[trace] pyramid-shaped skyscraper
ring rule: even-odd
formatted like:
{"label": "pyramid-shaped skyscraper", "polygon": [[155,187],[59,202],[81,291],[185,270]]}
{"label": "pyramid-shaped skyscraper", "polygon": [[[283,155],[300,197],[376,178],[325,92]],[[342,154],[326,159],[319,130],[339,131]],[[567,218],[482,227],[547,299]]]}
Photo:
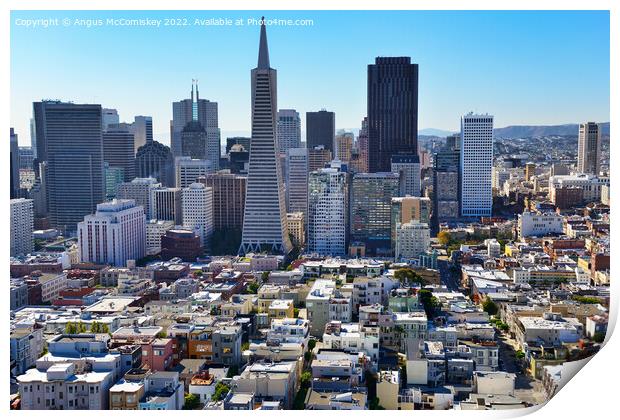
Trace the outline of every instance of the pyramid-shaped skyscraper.
{"label": "pyramid-shaped skyscraper", "polygon": [[263,17],[261,24],[258,63],[257,67],[251,71],[252,119],[252,127],[249,166],[242,237],[239,253],[241,255],[252,252],[265,251],[287,254],[292,248],[286,225],[286,209],[279,160],[277,156],[276,122],[277,104],[277,71],[270,67],[265,23]]}

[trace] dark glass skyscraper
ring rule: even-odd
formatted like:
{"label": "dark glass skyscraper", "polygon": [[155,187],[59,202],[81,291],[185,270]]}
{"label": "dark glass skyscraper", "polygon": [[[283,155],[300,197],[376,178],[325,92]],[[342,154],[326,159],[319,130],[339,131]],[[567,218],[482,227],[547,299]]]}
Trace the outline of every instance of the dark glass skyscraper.
{"label": "dark glass skyscraper", "polygon": [[330,112],[325,110],[321,110],[317,112],[306,112],[306,147],[311,149],[317,146],[324,146],[325,149],[330,150],[333,155],[334,149],[335,127],[335,116],[334,112]]}
{"label": "dark glass skyscraper", "polygon": [[418,106],[418,65],[411,63],[410,57],[377,57],[374,64],[368,65],[367,103],[368,118],[369,172],[390,171],[392,154],[400,153],[417,154]]}
{"label": "dark glass skyscraper", "polygon": [[45,175],[50,226],[74,233],[78,222],[82,221],[85,215],[93,213],[96,209],[96,205],[104,200],[104,184],[102,126],[102,105],[63,103],[55,101],[33,103],[37,145],[37,156],[39,160],[47,162]]}
{"label": "dark glass skyscraper", "polygon": [[156,141],[152,141],[147,143],[139,148],[136,157],[136,176],[140,178],[146,178],[151,177],[157,179],[163,186],[172,187],[175,185],[174,174],[174,160],[170,148]]}

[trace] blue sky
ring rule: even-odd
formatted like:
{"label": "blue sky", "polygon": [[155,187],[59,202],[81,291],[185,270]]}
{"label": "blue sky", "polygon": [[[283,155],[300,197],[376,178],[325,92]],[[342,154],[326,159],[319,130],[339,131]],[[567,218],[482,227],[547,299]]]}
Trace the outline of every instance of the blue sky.
{"label": "blue sky", "polygon": [[[303,113],[324,108],[335,112],[337,128],[357,128],[366,112],[366,69],[376,56],[406,55],[419,65],[419,128],[457,129],[460,116],[469,111],[494,113],[497,127],[519,124],[554,124],[609,120],[609,13],[605,11],[453,11],[281,11],[268,11],[267,18],[313,19],[313,26],[268,26],[271,66],[278,70],[278,108],[294,108]],[[223,136],[250,130],[250,69],[256,66],[259,26],[113,27],[68,27],[28,28],[16,25],[17,19],[57,18],[61,19],[153,18],[187,18],[191,24],[195,18],[260,18],[260,12],[218,11],[14,11],[11,15],[11,123],[19,135],[22,146],[29,143],[29,121],[32,101],[48,98],[94,103],[118,110],[122,120],[132,120],[134,115],[153,115],[155,139],[168,144],[171,101],[188,98],[192,78],[199,78],[201,97],[219,102],[219,121]]]}

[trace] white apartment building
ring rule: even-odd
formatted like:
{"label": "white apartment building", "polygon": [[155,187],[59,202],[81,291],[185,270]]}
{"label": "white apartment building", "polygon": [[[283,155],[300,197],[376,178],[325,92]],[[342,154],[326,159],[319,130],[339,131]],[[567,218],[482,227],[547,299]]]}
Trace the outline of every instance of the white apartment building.
{"label": "white apartment building", "polygon": [[492,175],[493,153],[493,116],[488,114],[480,115],[469,113],[461,118],[461,149],[460,162],[462,174],[461,179],[461,215],[465,217],[492,216]]}
{"label": "white apartment building", "polygon": [[267,341],[273,340],[282,343],[305,343],[308,337],[309,331],[309,321],[304,319],[296,318],[283,318],[279,319],[273,319],[271,322],[271,327],[267,334]]}
{"label": "white apartment building", "polygon": [[136,178],[129,182],[124,182],[118,185],[116,197],[118,199],[130,199],[134,200],[137,206],[142,206],[144,210],[145,215],[149,220],[151,217],[151,191],[162,186],[160,182],[159,184],[155,178]]}
{"label": "white apartment building", "polygon": [[198,182],[198,177],[206,177],[206,175],[213,172],[212,166],[210,160],[197,159],[193,159],[189,157],[180,157],[176,159],[175,168],[175,184],[177,188],[185,188],[194,183]]}
{"label": "white apartment building", "polygon": [[59,297],[60,292],[68,287],[68,280],[65,272],[61,273],[45,273],[37,278],[41,286],[42,302],[50,302]]}
{"label": "white apartment building", "polygon": [[374,362],[378,362],[379,352],[379,327],[363,327],[356,323],[343,323],[340,321],[332,321],[326,325],[323,337],[324,348],[331,349],[342,349],[346,351],[359,351],[363,352]]}
{"label": "white apartment building", "polygon": [[201,183],[194,183],[183,189],[182,196],[182,210],[183,226],[188,229],[193,230],[198,233],[201,238],[202,246],[206,246],[209,239],[214,230],[213,207],[213,192],[212,188],[208,187]]}
{"label": "white apartment building", "polygon": [[542,214],[525,211],[522,214],[518,215],[518,233],[520,238],[523,238],[535,236],[539,237],[551,234],[559,234],[563,233],[563,216],[555,213],[548,213]]}
{"label": "white apartment building", "polygon": [[396,231],[395,258],[397,260],[418,258],[420,254],[426,252],[430,246],[430,229],[427,223],[422,223],[414,221],[401,224],[397,224]]}
{"label": "white apartment building", "polygon": [[421,182],[421,165],[418,155],[393,155],[391,161],[391,172],[399,173],[401,177],[400,182],[400,196],[411,196],[416,197],[420,196]]}
{"label": "white apartment building", "polygon": [[166,231],[173,229],[175,225],[174,221],[170,221],[153,219],[146,222],[146,255],[158,255],[161,251],[161,238],[165,235]]}
{"label": "white apartment building", "polygon": [[[331,316],[342,313],[345,308],[333,308],[330,306],[338,304],[332,299],[336,297],[343,298],[343,296],[339,296],[337,291],[335,281],[327,279],[317,279],[314,283],[306,298],[307,317],[310,321],[310,333],[316,337],[320,337],[323,333],[326,325],[331,320]],[[339,302],[340,305],[351,305],[350,298],[348,302]]]}
{"label": "white apartment building", "polygon": [[492,239],[486,239],[484,242],[487,247],[487,255],[491,258],[495,258],[500,257],[501,253],[501,244],[494,238],[490,238]]}
{"label": "white apartment building", "polygon": [[34,213],[33,200],[29,199],[19,198],[10,200],[10,256],[24,255],[32,252],[34,247],[33,237]]}
{"label": "white apartment building", "polygon": [[96,214],[85,216],[83,222],[78,223],[78,243],[82,262],[108,263],[117,266],[125,266],[128,260],[136,260],[145,256],[146,246],[146,222],[143,207],[135,205],[134,200],[114,200],[110,202],[98,204]]}
{"label": "white apartment building", "polygon": [[347,212],[347,174],[335,168],[322,168],[310,174],[308,185],[308,250],[323,256],[341,256],[346,254]]}

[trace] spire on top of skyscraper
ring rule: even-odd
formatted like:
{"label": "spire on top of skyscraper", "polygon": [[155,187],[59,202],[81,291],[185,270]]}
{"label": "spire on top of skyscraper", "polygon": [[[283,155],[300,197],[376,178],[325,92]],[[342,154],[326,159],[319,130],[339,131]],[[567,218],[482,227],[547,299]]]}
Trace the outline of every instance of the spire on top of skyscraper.
{"label": "spire on top of skyscraper", "polygon": [[261,24],[260,39],[259,48],[258,63],[257,68],[262,69],[266,69],[270,68],[268,46],[267,41],[265,20],[264,15],[261,19]]}

